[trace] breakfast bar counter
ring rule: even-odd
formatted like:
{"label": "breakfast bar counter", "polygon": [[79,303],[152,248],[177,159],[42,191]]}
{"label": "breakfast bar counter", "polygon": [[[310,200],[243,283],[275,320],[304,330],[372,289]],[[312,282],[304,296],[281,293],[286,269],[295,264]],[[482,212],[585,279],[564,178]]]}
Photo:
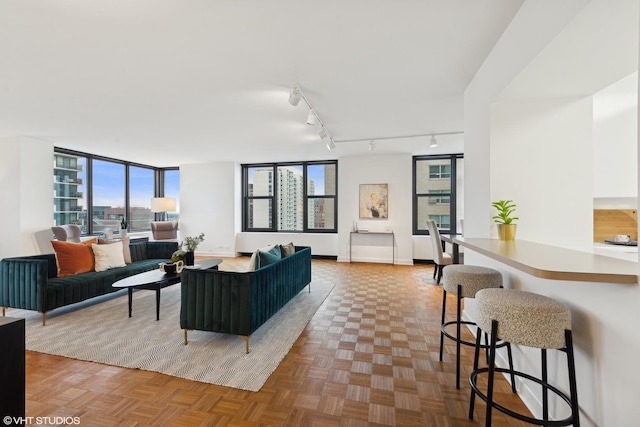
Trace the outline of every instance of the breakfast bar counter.
{"label": "breakfast bar counter", "polygon": [[[588,247],[583,251],[518,239],[514,241],[441,235],[441,239],[457,247],[464,247],[464,264],[485,266],[502,272],[504,288],[531,292],[551,298],[570,307],[580,411],[580,425],[590,427],[636,425],[640,415],[640,407],[637,403],[637,385],[640,381],[640,370],[634,369],[640,348],[638,337],[640,286],[632,286],[638,284],[638,261],[590,252]],[[541,371],[540,350],[516,345],[512,348],[514,364],[531,376],[539,376]],[[521,386],[517,392],[535,417],[541,415],[543,410],[537,389]],[[566,360],[561,356],[550,362],[549,372],[554,372],[561,389],[568,391]],[[473,298],[465,299],[463,318],[469,321],[477,321],[477,305]],[[553,404],[558,410],[554,417],[563,418],[561,399],[555,398]],[[497,352],[501,367],[507,367],[506,355]]]}
{"label": "breakfast bar counter", "polygon": [[614,283],[621,284],[638,284],[638,263],[597,254],[521,240],[507,241],[484,238],[468,238],[457,236],[447,236],[446,240],[454,246],[454,252],[458,250],[457,246],[461,246],[534,276],[546,279],[586,282]]}

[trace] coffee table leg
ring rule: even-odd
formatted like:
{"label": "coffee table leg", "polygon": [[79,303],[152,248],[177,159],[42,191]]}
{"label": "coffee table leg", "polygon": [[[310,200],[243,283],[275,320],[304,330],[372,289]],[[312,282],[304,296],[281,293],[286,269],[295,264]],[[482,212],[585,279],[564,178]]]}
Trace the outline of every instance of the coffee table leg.
{"label": "coffee table leg", "polygon": [[132,298],[133,290],[130,286],[128,289],[128,303],[129,317],[132,317]]}
{"label": "coffee table leg", "polygon": [[156,290],[156,312],[157,316],[156,320],[159,321],[160,309],[160,290],[159,286]]}

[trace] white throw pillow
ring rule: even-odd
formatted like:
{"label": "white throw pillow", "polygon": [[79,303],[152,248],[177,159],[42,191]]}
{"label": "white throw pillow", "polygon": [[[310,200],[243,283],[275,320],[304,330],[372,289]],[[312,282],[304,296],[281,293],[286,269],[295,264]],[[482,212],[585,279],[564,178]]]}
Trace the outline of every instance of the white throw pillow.
{"label": "white throw pillow", "polygon": [[126,266],[123,254],[123,246],[122,242],[116,242],[116,243],[97,245],[92,243],[92,248],[95,259],[95,271],[104,271],[111,268],[122,267]]}

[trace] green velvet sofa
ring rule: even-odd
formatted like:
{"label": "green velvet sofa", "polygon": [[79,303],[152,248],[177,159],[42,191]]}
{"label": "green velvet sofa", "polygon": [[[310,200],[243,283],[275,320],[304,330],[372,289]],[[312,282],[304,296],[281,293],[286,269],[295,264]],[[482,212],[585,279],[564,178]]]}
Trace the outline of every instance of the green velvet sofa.
{"label": "green velvet sofa", "polygon": [[56,257],[54,253],[39,255],[8,258],[0,260],[0,306],[4,315],[7,307],[41,312],[43,325],[46,323],[46,313],[57,308],[84,301],[88,299],[120,290],[111,286],[114,282],[129,276],[158,268],[158,263],[168,261],[179,246],[176,242],[142,242],[130,244],[132,264],[99,272],[88,272],[61,278],[57,277]]}
{"label": "green velvet sofa", "polygon": [[249,337],[255,331],[305,287],[309,285],[310,293],[311,271],[311,248],[296,246],[294,253],[280,260],[254,271],[244,272],[230,272],[215,270],[184,270],[181,274],[181,301],[180,326],[184,331],[184,345],[188,344],[187,330],[199,330],[239,335],[246,340],[246,353],[249,353]]}

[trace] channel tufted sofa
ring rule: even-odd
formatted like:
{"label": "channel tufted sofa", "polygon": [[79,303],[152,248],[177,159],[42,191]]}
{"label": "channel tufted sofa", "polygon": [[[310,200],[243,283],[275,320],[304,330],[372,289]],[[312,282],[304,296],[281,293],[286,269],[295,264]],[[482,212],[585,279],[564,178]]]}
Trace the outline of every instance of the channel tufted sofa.
{"label": "channel tufted sofa", "polygon": [[0,260],[0,305],[4,316],[6,307],[38,311],[42,314],[42,324],[46,324],[46,313],[57,308],[84,301],[88,299],[120,290],[111,286],[115,281],[140,273],[158,268],[158,263],[168,261],[179,246],[176,242],[142,242],[130,244],[131,258],[132,263],[125,266],[98,272],[93,271],[65,277],[57,277],[56,257],[54,253],[39,255],[8,258]]}
{"label": "channel tufted sofa", "polygon": [[184,344],[188,345],[187,330],[199,330],[239,335],[246,340],[246,353],[249,353],[249,337],[255,331],[305,287],[311,283],[311,249],[307,247],[295,246],[295,252],[273,263],[253,271],[243,272],[229,272],[217,270],[184,270],[181,274],[181,301],[180,326],[184,331]]}

